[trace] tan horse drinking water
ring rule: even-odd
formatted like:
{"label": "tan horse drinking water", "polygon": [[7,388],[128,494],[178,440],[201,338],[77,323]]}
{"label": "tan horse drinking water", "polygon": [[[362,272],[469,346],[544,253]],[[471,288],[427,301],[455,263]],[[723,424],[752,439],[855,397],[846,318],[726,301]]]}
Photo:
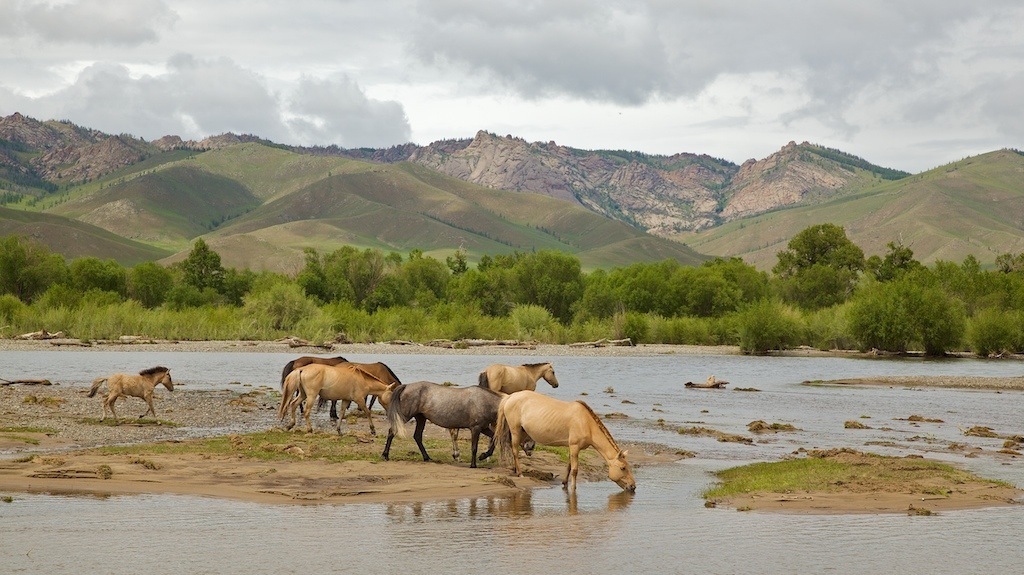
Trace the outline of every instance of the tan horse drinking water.
{"label": "tan horse drinking water", "polygon": [[569,447],[569,462],[564,485],[573,493],[576,487],[580,451],[592,446],[605,460],[608,466],[608,477],[624,490],[635,491],[636,485],[631,466],[626,458],[627,452],[620,450],[610,433],[599,418],[587,404],[579,400],[570,402],[555,399],[533,391],[523,391],[506,396],[499,406],[495,437],[503,461],[507,461],[511,454],[514,473],[522,477],[518,448],[526,433],[539,444]]}
{"label": "tan horse drinking water", "polygon": [[[305,400],[316,398],[332,401],[339,399],[342,403],[341,413],[345,412],[351,402],[355,402],[367,416],[371,433],[376,435],[371,413],[366,401],[367,396],[379,396],[382,406],[387,406],[390,395],[400,384],[396,383],[387,384],[360,368],[350,363],[342,363],[336,366],[313,364],[291,371],[286,378],[282,390],[282,401],[278,414],[280,419],[284,419],[286,411],[290,409],[291,421],[285,429],[291,429],[296,423],[295,412],[299,405],[306,401],[304,416],[307,424],[307,432],[312,432],[311,416],[313,411],[312,402]],[[341,418],[335,427],[341,435]]]}
{"label": "tan horse drinking water", "polygon": [[173,391],[173,384],[169,368],[157,366],[140,371],[138,375],[132,375],[121,373],[116,373],[108,377],[100,377],[93,381],[88,397],[94,397],[105,380],[108,386],[108,394],[103,404],[104,412],[102,420],[105,420],[107,409],[109,409],[115,421],[119,421],[113,407],[118,398],[130,396],[142,398],[147,402],[148,410],[138,417],[142,418],[149,413],[156,417],[153,402],[153,394],[155,386],[161,384],[169,391]]}

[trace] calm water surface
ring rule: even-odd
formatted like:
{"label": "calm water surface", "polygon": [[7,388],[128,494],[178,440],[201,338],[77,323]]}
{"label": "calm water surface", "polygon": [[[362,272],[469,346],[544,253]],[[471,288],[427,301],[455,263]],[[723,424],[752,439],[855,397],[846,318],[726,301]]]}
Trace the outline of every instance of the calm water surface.
{"label": "calm water surface", "polygon": [[[367,504],[306,506],[262,505],[183,496],[123,496],[104,498],[14,494],[14,502],[0,505],[0,573],[284,573],[321,571],[386,573],[532,573],[566,571],[574,573],[911,573],[1019,573],[1024,562],[1020,536],[1024,506],[948,513],[930,517],[894,515],[797,516],[705,509],[699,493],[713,482],[711,471],[754,460],[775,460],[799,447],[857,447],[881,453],[926,455],[953,461],[986,476],[1024,485],[1024,462],[988,455],[971,459],[937,452],[954,441],[997,450],[1000,440],[965,437],[959,429],[984,424],[1003,434],[1024,434],[1024,393],[981,391],[800,385],[804,381],[883,375],[1021,375],[1020,362],[893,360],[668,355],[636,358],[554,357],[561,387],[553,390],[541,381],[540,390],[563,399],[585,398],[599,413],[618,412],[628,417],[607,422],[619,441],[660,443],[698,453],[695,459],[637,469],[638,492],[630,497],[609,481],[582,484],[573,500],[560,489],[540,489],[512,498],[482,498],[393,505]],[[45,377],[65,385],[85,386],[98,374],[142,369],[158,363],[172,368],[176,384],[197,390],[277,385],[281,368],[296,353],[8,352],[0,355],[0,371]],[[386,361],[405,382],[421,379],[473,384],[479,371],[492,362],[519,363],[539,361],[538,357],[402,355],[348,357],[354,361]],[[677,427],[699,425],[748,436],[746,425],[755,419],[793,424],[802,431],[757,438],[753,446],[678,435]],[[684,381],[703,381],[709,374],[761,392],[684,389]],[[874,429],[845,430],[843,421],[859,419]],[[944,422],[913,424],[905,419],[916,414]]]}

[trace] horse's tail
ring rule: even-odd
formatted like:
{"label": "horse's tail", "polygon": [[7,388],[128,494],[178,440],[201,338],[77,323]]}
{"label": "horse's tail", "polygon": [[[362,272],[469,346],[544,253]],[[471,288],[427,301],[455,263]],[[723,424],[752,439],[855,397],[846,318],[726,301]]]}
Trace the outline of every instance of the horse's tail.
{"label": "horse's tail", "polygon": [[499,460],[504,465],[509,465],[512,461],[512,445],[511,430],[508,424],[505,412],[506,403],[513,394],[509,394],[502,398],[498,408],[494,434],[494,440],[496,447],[499,451]]}
{"label": "horse's tail", "polygon": [[295,388],[301,389],[301,368],[296,374],[297,384],[293,386],[292,381],[287,376],[282,383],[282,398],[278,413],[278,418],[283,419],[287,410],[293,401],[297,399],[296,393],[297,389]]}
{"label": "horse's tail", "polygon": [[393,392],[389,403],[386,409],[386,414],[390,425],[391,433],[403,438],[407,437],[408,433],[405,425],[406,419],[403,417],[401,409],[401,399],[406,386],[402,385],[396,388]]}
{"label": "horse's tail", "polygon": [[95,379],[92,383],[92,385],[87,397],[94,397],[104,382],[107,381],[108,377],[101,377]]}
{"label": "horse's tail", "polygon": [[288,375],[292,371],[294,366],[295,360],[290,360],[284,367],[281,376],[280,384],[283,391],[285,381]]}
{"label": "horse's tail", "polygon": [[486,370],[481,372],[480,373],[478,379],[478,386],[490,389],[487,373]]}

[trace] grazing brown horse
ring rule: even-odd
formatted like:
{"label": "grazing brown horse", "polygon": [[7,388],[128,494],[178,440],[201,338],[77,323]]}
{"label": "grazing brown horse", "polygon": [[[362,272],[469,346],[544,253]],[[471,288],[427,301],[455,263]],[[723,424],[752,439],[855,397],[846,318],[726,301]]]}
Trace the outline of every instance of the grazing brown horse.
{"label": "grazing brown horse", "polygon": [[[295,410],[307,399],[317,398],[342,401],[342,411],[346,410],[351,402],[355,402],[367,417],[371,433],[376,435],[371,413],[364,399],[368,396],[380,396],[382,405],[387,405],[390,394],[401,385],[397,383],[387,384],[355,365],[347,362],[332,366],[313,364],[294,370],[286,377],[282,394],[282,401],[278,414],[280,419],[284,419],[287,409],[291,412],[291,423],[285,428],[290,429],[296,424]],[[312,432],[311,416],[312,412],[312,404],[308,402],[304,415],[307,425],[307,432]],[[341,435],[341,420],[337,419],[336,429]]]}
{"label": "grazing brown horse", "polygon": [[575,492],[578,469],[579,451],[593,446],[609,465],[608,477],[624,490],[635,491],[636,485],[631,466],[626,458],[627,452],[620,449],[600,419],[587,404],[579,400],[569,402],[560,400],[532,391],[523,391],[505,396],[499,407],[494,437],[500,451],[502,460],[506,462],[511,454],[514,473],[522,477],[518,448],[526,432],[539,444],[569,447],[569,462],[564,484],[571,492]]}
{"label": "grazing brown horse", "polygon": [[509,394],[525,390],[535,390],[537,381],[542,378],[554,388],[559,386],[552,364],[548,362],[514,366],[502,364],[493,364],[479,374],[479,385],[498,392]]}
{"label": "grazing brown horse", "polygon": [[153,394],[155,386],[161,384],[169,391],[173,391],[173,384],[169,368],[157,366],[140,371],[138,375],[132,375],[121,373],[116,373],[110,376],[97,378],[93,382],[88,397],[94,397],[105,380],[108,385],[108,394],[103,404],[104,412],[102,420],[105,420],[107,409],[109,409],[115,421],[118,421],[114,406],[118,398],[130,396],[142,398],[147,402],[148,410],[138,417],[142,418],[151,413],[156,418],[153,402]]}
{"label": "grazing brown horse", "polygon": [[[368,363],[349,362],[346,358],[339,356],[331,358],[327,358],[312,356],[303,356],[289,362],[284,366],[281,377],[281,385],[283,389],[286,376],[295,369],[313,364],[318,364],[334,366],[344,363],[352,363],[387,384],[396,383],[402,384],[400,380],[386,364],[380,362]],[[330,416],[333,421],[339,418],[336,407],[337,401],[331,401]],[[369,408],[372,408],[376,400],[375,395],[367,398]]]}

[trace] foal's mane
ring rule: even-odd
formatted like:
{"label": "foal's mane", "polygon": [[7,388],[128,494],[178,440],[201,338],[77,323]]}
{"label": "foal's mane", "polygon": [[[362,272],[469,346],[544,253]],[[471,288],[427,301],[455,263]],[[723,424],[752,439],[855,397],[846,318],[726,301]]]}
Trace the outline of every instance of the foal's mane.
{"label": "foal's mane", "polygon": [[574,400],[578,403],[583,406],[594,420],[601,431],[609,442],[617,451],[621,451],[616,442],[608,430],[599,417],[588,404],[581,400]]}
{"label": "foal's mane", "polygon": [[547,365],[551,362],[539,362],[541,363],[536,363],[522,364],[523,367],[537,367],[545,365]]}
{"label": "foal's mane", "polygon": [[145,369],[139,372],[139,375],[145,376],[147,375],[151,375],[163,372],[169,372],[169,368],[164,367],[160,366],[156,366],[151,368]]}

